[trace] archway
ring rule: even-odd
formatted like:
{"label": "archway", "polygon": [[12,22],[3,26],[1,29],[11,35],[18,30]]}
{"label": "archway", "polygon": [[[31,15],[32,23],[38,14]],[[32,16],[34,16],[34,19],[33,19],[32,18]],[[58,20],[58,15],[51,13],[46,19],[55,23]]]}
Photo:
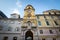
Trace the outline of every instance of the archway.
{"label": "archway", "polygon": [[25,35],[25,40],[33,40],[33,33],[30,31],[32,30],[28,30]]}

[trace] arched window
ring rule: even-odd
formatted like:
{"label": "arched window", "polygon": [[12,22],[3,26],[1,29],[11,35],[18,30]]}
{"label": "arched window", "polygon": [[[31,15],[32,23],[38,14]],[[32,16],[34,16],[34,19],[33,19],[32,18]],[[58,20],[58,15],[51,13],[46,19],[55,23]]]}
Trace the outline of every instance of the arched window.
{"label": "arched window", "polygon": [[17,37],[13,37],[13,40],[17,40]]}
{"label": "arched window", "polygon": [[11,31],[12,29],[12,27],[8,27],[8,31]]}
{"label": "arched window", "polygon": [[17,26],[15,30],[18,31],[21,29],[18,27]]}

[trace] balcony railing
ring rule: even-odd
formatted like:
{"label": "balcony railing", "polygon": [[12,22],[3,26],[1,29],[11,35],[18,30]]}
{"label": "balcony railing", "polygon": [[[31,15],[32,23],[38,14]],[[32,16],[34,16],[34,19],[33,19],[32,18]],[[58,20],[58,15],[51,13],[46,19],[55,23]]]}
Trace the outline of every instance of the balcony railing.
{"label": "balcony railing", "polygon": [[24,24],[20,27],[25,28],[29,28],[27,27],[33,28],[37,28],[37,25],[31,24],[32,25]]}
{"label": "balcony railing", "polygon": [[20,26],[23,28],[27,28],[27,26]]}

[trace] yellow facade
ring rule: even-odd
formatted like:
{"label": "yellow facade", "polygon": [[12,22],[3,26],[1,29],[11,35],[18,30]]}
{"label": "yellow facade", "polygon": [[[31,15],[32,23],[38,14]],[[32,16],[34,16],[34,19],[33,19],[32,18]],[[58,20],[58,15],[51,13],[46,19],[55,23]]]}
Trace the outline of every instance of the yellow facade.
{"label": "yellow facade", "polygon": [[27,23],[29,21],[35,25],[36,26],[37,26],[37,22],[35,14],[35,10],[31,5],[27,5],[27,6],[24,10],[24,12],[23,23]]}

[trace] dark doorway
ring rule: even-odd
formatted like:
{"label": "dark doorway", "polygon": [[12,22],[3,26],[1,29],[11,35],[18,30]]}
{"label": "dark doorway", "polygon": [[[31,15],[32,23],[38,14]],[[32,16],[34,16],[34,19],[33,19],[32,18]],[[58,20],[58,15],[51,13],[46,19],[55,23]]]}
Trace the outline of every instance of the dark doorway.
{"label": "dark doorway", "polygon": [[8,40],[8,37],[4,37],[4,39],[2,40]]}
{"label": "dark doorway", "polygon": [[13,37],[13,40],[17,40],[17,37]]}
{"label": "dark doorway", "polygon": [[33,40],[33,33],[29,30],[28,30],[25,35],[25,40]]}

